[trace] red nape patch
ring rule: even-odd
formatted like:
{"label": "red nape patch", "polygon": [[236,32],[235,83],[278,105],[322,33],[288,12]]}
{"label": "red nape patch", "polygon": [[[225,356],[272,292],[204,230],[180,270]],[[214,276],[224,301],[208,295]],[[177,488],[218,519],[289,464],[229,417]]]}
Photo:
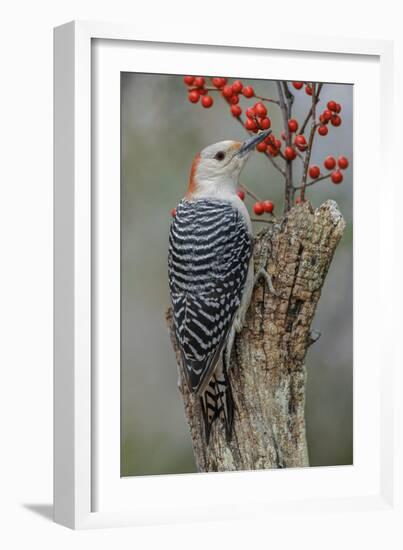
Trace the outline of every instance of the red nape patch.
{"label": "red nape patch", "polygon": [[196,171],[200,161],[200,154],[198,154],[194,159],[192,165],[190,173],[188,188],[187,192],[185,196],[188,200],[192,196],[196,189],[196,183],[195,179],[196,175]]}

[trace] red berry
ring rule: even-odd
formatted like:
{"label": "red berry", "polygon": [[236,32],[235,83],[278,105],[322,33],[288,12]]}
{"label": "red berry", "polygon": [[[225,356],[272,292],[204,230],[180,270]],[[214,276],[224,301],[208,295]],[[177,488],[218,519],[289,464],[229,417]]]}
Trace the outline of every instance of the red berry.
{"label": "red berry", "polygon": [[327,108],[331,111],[335,112],[337,108],[337,103],[334,101],[332,100],[327,103]]}
{"label": "red berry", "polygon": [[313,179],[314,179],[318,178],[320,174],[320,170],[319,166],[316,165],[312,165],[309,169],[309,176]]}
{"label": "red berry", "polygon": [[213,104],[213,99],[212,97],[208,95],[204,95],[201,100],[202,106],[205,108],[210,108]]}
{"label": "red berry", "polygon": [[302,201],[300,196],[299,195],[296,199],[295,203],[298,204],[300,204]]}
{"label": "red berry", "polygon": [[331,177],[332,182],[336,184],[337,184],[341,183],[343,179],[343,175],[341,171],[339,170],[335,170],[337,171],[332,172]]}
{"label": "red berry", "polygon": [[250,98],[254,96],[255,94],[253,87],[249,86],[245,87],[244,87],[242,92],[243,94],[246,98]]}
{"label": "red berry", "polygon": [[312,96],[313,90],[311,86],[310,85],[306,85],[305,90],[306,94]]}
{"label": "red berry", "polygon": [[267,152],[271,155],[269,156],[276,157],[279,153],[279,149],[272,145],[268,145],[267,148]]}
{"label": "red berry", "polygon": [[212,80],[213,85],[217,88],[221,88],[226,84],[227,80],[226,78],[219,77],[216,77],[212,78]]}
{"label": "red berry", "polygon": [[208,92],[209,91],[205,88],[201,88],[203,87],[197,89],[197,91],[198,91],[200,95],[206,95]]}
{"label": "red berry", "polygon": [[235,94],[236,95],[234,95],[229,98],[229,102],[234,105],[234,104],[238,104],[239,102],[239,96]]}
{"label": "red berry", "polygon": [[263,153],[266,152],[267,148],[267,146],[265,142],[263,141],[256,146],[256,150]]}
{"label": "red berry", "polygon": [[297,120],[293,119],[289,119],[291,120],[288,120],[288,127],[290,132],[296,132],[299,126]]}
{"label": "red berry", "polygon": [[238,105],[232,105],[231,108],[231,112],[234,117],[238,117],[242,114],[242,110],[240,106]]}
{"label": "red berry", "polygon": [[330,156],[328,156],[324,161],[324,163],[323,163],[326,169],[330,170],[334,169],[336,165],[336,161],[334,157]]}
{"label": "red berry", "polygon": [[256,105],[254,107],[256,114],[260,117],[265,117],[267,114],[267,110],[264,104],[260,102],[258,103],[256,103]]}
{"label": "red berry", "polygon": [[331,124],[336,127],[340,126],[342,121],[342,120],[340,116],[336,114],[337,115],[333,115],[331,119]]}
{"label": "red berry", "polygon": [[198,87],[199,88],[203,87],[205,83],[205,78],[203,77],[196,77],[194,80],[194,86]]}
{"label": "red berry", "polygon": [[338,165],[340,169],[344,169],[348,168],[349,164],[349,163],[348,159],[344,156],[340,156],[338,159]]}
{"label": "red berry", "polygon": [[253,131],[257,130],[257,126],[255,121],[253,119],[249,118],[247,118],[245,122],[245,126],[247,130]]}
{"label": "red berry", "polygon": [[340,113],[341,111],[341,105],[338,103],[336,103],[336,107],[335,111],[336,113]]}
{"label": "red berry", "polygon": [[328,133],[328,127],[324,125],[320,125],[318,128],[318,133],[322,136],[326,136]]}
{"label": "red berry", "polygon": [[272,213],[274,208],[274,204],[273,202],[269,200],[264,200],[263,203],[264,212],[268,213]]}
{"label": "red berry", "polygon": [[274,143],[276,148],[279,149],[281,148],[281,141],[277,139],[276,138]]}
{"label": "red berry", "polygon": [[284,155],[287,160],[294,160],[296,157],[297,156],[295,151],[291,146],[287,146],[284,151]]}
{"label": "red berry", "polygon": [[246,111],[246,116],[253,119],[256,115],[255,109],[252,107],[248,107]]}
{"label": "red berry", "polygon": [[243,88],[243,85],[241,81],[237,80],[233,82],[232,86],[234,93],[238,93],[237,94],[241,92]]}
{"label": "red berry", "polygon": [[295,138],[294,143],[296,146],[300,151],[304,151],[307,147],[307,145],[305,137],[302,135],[297,135]]}
{"label": "red berry", "polygon": [[261,215],[264,213],[264,207],[262,202],[257,202],[253,205],[253,209],[255,214],[260,216]]}
{"label": "red berry", "polygon": [[224,97],[229,98],[233,95],[233,91],[232,86],[228,85],[225,85],[222,90],[222,93]]}
{"label": "red berry", "polygon": [[188,97],[189,101],[193,103],[197,103],[199,100],[200,95],[198,91],[196,90],[191,90],[193,91],[189,92]]}
{"label": "red berry", "polygon": [[303,86],[303,82],[298,82],[299,81],[295,82],[292,82],[293,87],[298,90],[300,90]]}
{"label": "red berry", "polygon": [[261,129],[266,130],[270,128],[271,126],[271,122],[270,118],[266,117],[261,119],[260,118],[259,124],[261,128]]}
{"label": "red berry", "polygon": [[328,122],[331,118],[332,117],[332,113],[329,109],[325,109],[327,110],[324,110],[322,116],[323,114],[323,119]]}
{"label": "red berry", "polygon": [[189,86],[192,86],[194,82],[195,78],[194,76],[185,76],[183,79],[185,84]]}
{"label": "red berry", "polygon": [[172,208],[170,213],[172,217],[175,217],[176,215],[176,208]]}
{"label": "red berry", "polygon": [[237,193],[238,197],[242,200],[246,199],[245,198],[245,192],[242,190],[238,190]]}

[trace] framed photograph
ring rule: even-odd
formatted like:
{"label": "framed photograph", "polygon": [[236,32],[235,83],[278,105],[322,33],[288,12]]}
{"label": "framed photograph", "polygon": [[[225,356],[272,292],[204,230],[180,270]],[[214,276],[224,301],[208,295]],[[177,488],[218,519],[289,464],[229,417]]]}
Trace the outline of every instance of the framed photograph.
{"label": "framed photograph", "polygon": [[[264,517],[269,513],[296,514],[303,504],[314,514],[321,510],[393,510],[393,434],[388,420],[393,414],[393,350],[388,344],[389,289],[394,275],[386,268],[392,257],[390,221],[384,204],[374,204],[382,166],[388,165],[387,137],[391,120],[392,47],[389,42],[274,36],[261,42],[190,44],[187,39],[141,36],[127,25],[74,22],[55,28],[55,521],[76,528]],[[395,200],[392,181],[384,179],[386,203]]]}

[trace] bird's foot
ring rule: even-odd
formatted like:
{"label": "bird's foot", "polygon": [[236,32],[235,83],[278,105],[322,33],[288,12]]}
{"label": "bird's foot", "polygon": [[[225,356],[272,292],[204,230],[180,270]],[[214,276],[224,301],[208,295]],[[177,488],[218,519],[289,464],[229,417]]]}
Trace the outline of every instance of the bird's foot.
{"label": "bird's foot", "polygon": [[264,267],[260,267],[256,273],[254,279],[254,285],[255,287],[260,278],[262,278],[265,280],[268,287],[271,293],[275,296],[279,296],[273,285],[272,280],[270,275]]}

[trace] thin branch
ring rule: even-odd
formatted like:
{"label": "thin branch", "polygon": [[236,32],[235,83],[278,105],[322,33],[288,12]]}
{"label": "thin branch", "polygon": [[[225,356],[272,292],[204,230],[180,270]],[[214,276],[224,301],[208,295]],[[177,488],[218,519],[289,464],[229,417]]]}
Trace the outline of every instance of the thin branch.
{"label": "thin branch", "polygon": [[273,103],[277,105],[279,105],[279,101],[274,99],[263,97],[264,96],[255,95],[256,98],[262,101]]}
{"label": "thin branch", "polygon": [[[269,98],[255,94],[256,95],[252,96],[261,101],[263,101],[279,105],[279,101],[271,98]],[[222,88],[218,88],[214,87],[204,86],[203,89],[209,92],[222,92]],[[188,91],[197,91],[200,89],[191,85],[189,88],[188,86]]]}
{"label": "thin branch", "polygon": [[280,150],[282,149],[277,149],[278,153],[279,156],[285,161],[287,160],[282,151]]}
{"label": "thin branch", "polygon": [[318,88],[316,93],[316,84],[312,82],[312,89],[311,124],[310,134],[308,143],[308,147],[306,151],[301,184],[301,190],[300,197],[303,202],[305,198],[305,190],[307,183],[307,179],[309,164],[311,156],[313,143],[316,131],[317,126],[316,121],[316,105],[318,101],[318,95],[321,90],[321,84],[319,84]]}
{"label": "thin branch", "polygon": [[251,218],[251,221],[254,222],[260,222],[265,223],[272,224],[277,222],[277,219],[270,220],[266,219],[256,218]]}
{"label": "thin branch", "polygon": [[[319,182],[329,178],[331,177],[331,173],[330,173],[313,180],[312,180],[307,183],[306,183],[305,187],[308,187],[313,185]],[[303,185],[299,185],[301,186],[295,186],[294,190],[298,190],[303,188]]]}
{"label": "thin branch", "polygon": [[279,96],[279,101],[282,113],[284,125],[284,129],[286,137],[287,145],[291,144],[290,143],[290,135],[291,137],[290,131],[288,125],[288,117],[287,106],[286,106],[283,93],[281,83],[279,80],[278,82],[276,82],[278,90]]}
{"label": "thin branch", "polygon": [[[308,123],[313,113],[313,105],[311,105],[311,107],[298,133],[303,134]],[[315,97],[315,106],[320,101],[319,97],[321,90],[323,86],[323,82],[318,85],[318,89],[316,94],[312,93],[312,98]]]}
{"label": "thin branch", "polygon": [[290,90],[287,81],[283,81],[283,85],[285,97],[288,99],[286,100],[292,104],[294,101],[294,95]]}
{"label": "thin branch", "polygon": [[[282,84],[279,80],[276,84],[278,90],[280,106],[282,113],[287,146],[291,146],[291,134],[288,125],[288,121],[290,117],[291,111],[291,107],[292,103],[290,100],[286,106],[284,97]],[[292,189],[293,185],[292,180],[292,161],[286,159],[286,170],[285,176],[286,180],[285,193],[284,214],[291,208],[291,201]]]}
{"label": "thin branch", "polygon": [[[266,152],[265,151],[265,155],[276,169],[281,173],[283,177],[286,177],[286,173],[274,160],[272,156]],[[281,156],[283,156],[282,154]]]}

